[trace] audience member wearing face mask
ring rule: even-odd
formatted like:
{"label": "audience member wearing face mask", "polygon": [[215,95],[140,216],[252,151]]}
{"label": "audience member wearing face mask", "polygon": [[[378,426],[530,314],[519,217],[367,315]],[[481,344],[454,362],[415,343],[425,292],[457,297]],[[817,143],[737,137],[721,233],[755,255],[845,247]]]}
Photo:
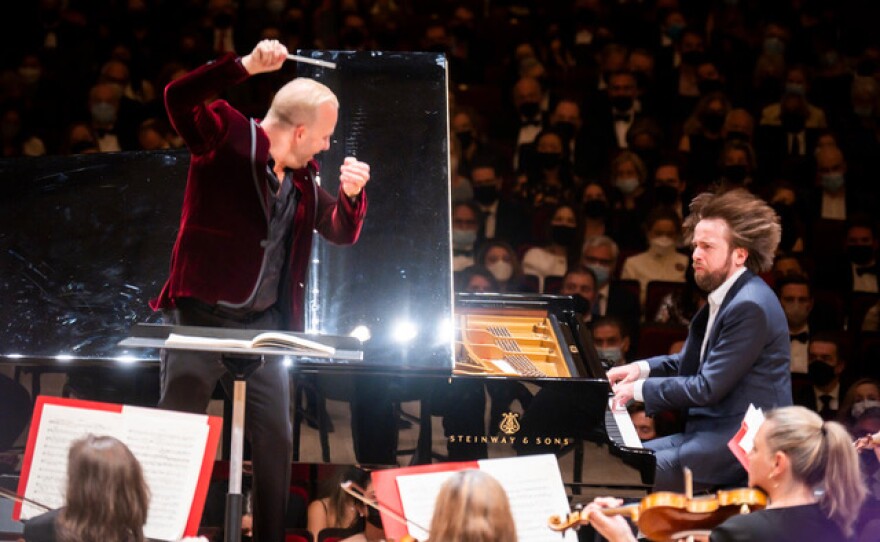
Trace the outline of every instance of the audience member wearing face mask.
{"label": "audience member wearing face mask", "polygon": [[677,214],[670,210],[661,208],[651,212],[645,222],[645,233],[648,244],[648,250],[629,257],[624,262],[621,274],[621,279],[628,280],[637,280],[640,285],[640,303],[644,306],[648,284],[652,281],[684,282],[685,274],[688,264],[688,257],[676,251],[681,232],[681,223]]}

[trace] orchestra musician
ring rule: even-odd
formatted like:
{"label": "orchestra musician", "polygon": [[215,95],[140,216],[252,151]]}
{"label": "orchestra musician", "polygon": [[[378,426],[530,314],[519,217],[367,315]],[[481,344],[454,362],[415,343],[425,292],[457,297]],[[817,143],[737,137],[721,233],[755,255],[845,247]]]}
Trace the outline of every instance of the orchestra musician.
{"label": "orchestra musician", "polygon": [[23,536],[26,542],[101,542],[112,541],[145,542],[143,527],[147,519],[150,495],[140,464],[125,444],[113,437],[89,435],[72,443],[68,456],[68,478],[65,496],[65,507],[36,516],[25,523]]}
{"label": "orchestra musician", "polygon": [[682,491],[683,465],[692,468],[695,489],[742,484],[746,474],[726,445],[737,431],[750,404],[764,410],[791,405],[790,360],[790,343],[785,315],[774,292],[757,274],[770,268],[781,233],[778,217],[764,201],[742,189],[718,193],[703,193],[690,204],[691,213],[684,225],[687,239],[692,239],[694,277],[698,286],[709,294],[707,303],[692,319],[686,344],[680,353],[660,356],[610,369],[607,374],[619,406],[634,400],[644,402],[647,415],[655,415],[667,410],[682,410],[685,417],[684,431],[645,443],[646,447],[656,452],[657,468],[654,489]]}
{"label": "orchestra musician", "polygon": [[[749,485],[767,493],[769,504],[765,509],[731,517],[713,529],[708,537],[709,542],[757,541],[792,542],[811,540],[826,542],[845,542],[852,534],[852,528],[866,493],[860,474],[857,453],[845,428],[837,422],[822,420],[819,415],[798,405],[770,411],[754,438],[754,447],[749,453]],[[620,505],[620,500],[611,498],[600,498],[587,505],[584,511],[594,528],[611,542],[635,541],[631,528],[623,517],[605,515],[601,509]]]}
{"label": "orchestra musician", "polygon": [[489,474],[475,469],[469,469],[454,473],[442,486],[436,498],[430,528],[429,542],[517,542],[516,530],[507,495],[500,483]]}
{"label": "orchestra musician", "polygon": [[[257,74],[279,70],[289,54],[279,41],[263,40],[247,55],[238,59],[232,53],[196,69],[169,84],[164,93],[169,118],[191,152],[191,157],[178,236],[171,257],[170,275],[152,309],[162,311],[166,322],[179,325],[302,331],[304,324],[304,294],[313,230],[336,244],[351,244],[357,240],[368,204],[363,189],[370,177],[369,166],[349,156],[339,170],[340,191],[335,197],[317,185],[315,155],[328,149],[338,118],[339,101],[329,88],[309,78],[296,78],[277,91],[263,121],[247,118],[224,100],[209,101],[220,92]],[[272,359],[249,376],[246,409],[246,436],[251,444],[254,479],[254,538],[266,542],[284,541],[292,440],[289,412],[289,375],[281,359]],[[218,380],[232,382],[214,353],[164,349],[161,355],[161,408],[204,413]]]}

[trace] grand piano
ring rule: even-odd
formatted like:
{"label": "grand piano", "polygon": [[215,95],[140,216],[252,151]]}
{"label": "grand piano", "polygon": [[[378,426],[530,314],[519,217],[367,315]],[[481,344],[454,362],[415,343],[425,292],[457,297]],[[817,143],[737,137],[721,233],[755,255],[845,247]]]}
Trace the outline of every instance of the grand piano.
{"label": "grand piano", "polygon": [[[358,336],[362,341],[363,360],[291,359],[294,462],[392,465],[540,453],[556,453],[571,493],[639,496],[652,488],[654,455],[640,446],[627,414],[608,410],[610,388],[586,327],[570,297],[455,293],[452,287],[446,62],[443,56],[429,53],[372,53],[300,52],[337,63],[337,71],[299,64],[285,75],[314,77],[337,91],[343,108],[330,151],[320,155],[323,186],[333,194],[339,183],[333,174],[345,156],[353,155],[372,164],[368,217],[358,244],[341,248],[319,240],[314,245],[307,288],[307,333]],[[140,325],[162,321],[146,305],[164,283],[179,216],[189,156],[184,149],[0,161],[0,363],[21,373],[66,372],[96,399],[150,404],[156,400],[158,351],[119,346]]]}

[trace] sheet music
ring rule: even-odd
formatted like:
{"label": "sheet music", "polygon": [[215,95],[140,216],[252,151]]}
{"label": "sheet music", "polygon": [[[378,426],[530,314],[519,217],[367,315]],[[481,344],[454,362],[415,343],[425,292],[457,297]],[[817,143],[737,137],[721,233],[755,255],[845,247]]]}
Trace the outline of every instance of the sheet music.
{"label": "sheet music", "polygon": [[[35,443],[32,463],[24,496],[53,508],[64,506],[67,475],[68,452],[72,442],[88,434],[105,435],[121,438],[121,432],[118,422],[118,413],[105,411],[78,409],[77,416],[71,416],[69,408],[52,405],[44,405],[40,422],[41,428]],[[23,503],[21,518],[26,519],[42,514],[45,510],[27,503]]]}
{"label": "sheet music", "polygon": [[516,526],[518,539],[533,542],[558,542],[562,540],[569,542],[577,542],[577,535],[571,529],[562,536],[548,527],[548,519],[553,515],[567,514],[570,509],[556,458],[553,454],[538,455],[479,461],[480,469],[496,478],[507,492]]}
{"label": "sheet music", "polygon": [[144,533],[147,538],[161,540],[179,540],[182,536],[197,483],[209,429],[203,416],[190,414],[162,411],[160,417],[155,410],[133,407],[124,407],[125,432],[123,440],[141,464],[145,479],[151,491],[150,507]]}
{"label": "sheet music", "polygon": [[[478,461],[480,469],[498,480],[507,493],[516,525],[518,539],[531,542],[577,542],[577,536],[572,530],[562,536],[548,527],[548,520],[552,515],[567,514],[570,509],[556,459],[552,454],[538,455]],[[442,471],[422,474],[402,475],[396,478],[405,517],[429,529],[437,494],[443,484],[455,471]],[[420,540],[427,538],[427,533],[409,524],[409,533]]]}
{"label": "sheet music", "polygon": [[748,409],[744,417],[743,423],[746,427],[746,431],[742,438],[739,442],[739,446],[747,453],[751,451],[754,446],[754,439],[758,430],[764,421],[764,416],[762,410],[750,404]]}
{"label": "sheet music", "polygon": [[418,540],[425,540],[429,538],[429,534],[424,530],[414,525],[414,523],[426,528],[430,528],[436,497],[443,483],[453,475],[456,471],[442,471],[420,474],[397,476],[397,483],[403,507],[404,515],[408,520],[408,532]]}
{"label": "sheet music", "polygon": [[[52,404],[44,404],[24,496],[53,508],[64,506],[69,448],[73,442],[89,434],[114,437],[125,443],[140,463],[151,494],[150,506],[143,534],[149,539],[174,541],[182,539],[195,495],[210,429],[205,415],[123,406],[121,412]],[[22,507],[21,518],[27,519],[45,512],[41,508],[25,503]]]}

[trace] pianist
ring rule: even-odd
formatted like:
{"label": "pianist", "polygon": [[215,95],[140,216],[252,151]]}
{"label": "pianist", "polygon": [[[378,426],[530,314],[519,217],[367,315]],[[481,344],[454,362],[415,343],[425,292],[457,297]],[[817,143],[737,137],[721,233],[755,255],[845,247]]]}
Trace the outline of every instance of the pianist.
{"label": "pianist", "polygon": [[[328,148],[338,117],[338,99],[328,88],[310,79],[298,78],[278,90],[263,121],[248,119],[224,100],[208,101],[223,90],[256,74],[279,70],[287,57],[287,49],[277,41],[263,40],[242,59],[230,54],[195,70],[168,85],[164,94],[169,118],[192,152],[178,237],[171,258],[170,277],[152,307],[163,311],[166,321],[173,324],[239,328],[302,330],[303,323],[304,286],[313,230],[339,245],[353,243],[359,235],[367,204],[363,188],[369,178],[369,165],[347,157],[340,170],[340,193],[335,197],[317,185],[314,155]],[[246,411],[246,434],[251,443],[254,474],[254,538],[264,542],[283,541],[291,452],[291,430],[289,418],[289,376],[280,360],[269,361],[249,378]],[[215,385],[225,372],[214,354],[170,350],[161,352],[161,408],[204,413]]]}
{"label": "pianist", "polygon": [[656,452],[657,466],[654,489],[680,491],[683,485],[683,466],[692,468],[695,487],[705,489],[745,482],[746,474],[726,445],[740,427],[743,417],[750,404],[764,410],[791,405],[790,344],[786,319],[777,297],[757,273],[769,269],[781,235],[778,217],[766,203],[744,190],[733,190],[717,194],[701,194],[690,204],[691,213],[685,224],[688,238],[692,238],[694,275],[697,285],[709,294],[709,302],[693,317],[684,350],[678,354],[660,356],[610,369],[607,374],[613,388],[617,405],[624,405],[633,399],[644,402],[647,414],[653,415],[666,410],[678,410],[685,414],[685,431],[649,442],[646,447]]}

